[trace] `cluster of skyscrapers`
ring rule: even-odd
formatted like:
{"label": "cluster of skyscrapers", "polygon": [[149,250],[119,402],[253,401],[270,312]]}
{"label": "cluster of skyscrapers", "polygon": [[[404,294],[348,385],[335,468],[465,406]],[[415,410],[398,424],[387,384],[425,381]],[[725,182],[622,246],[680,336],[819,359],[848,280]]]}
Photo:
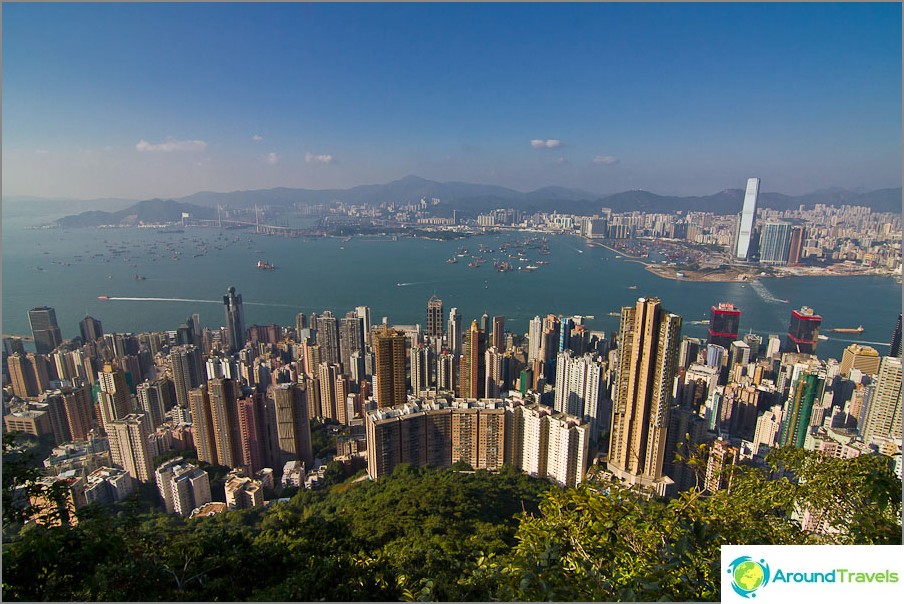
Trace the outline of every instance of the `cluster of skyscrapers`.
{"label": "cluster of skyscrapers", "polygon": [[[225,328],[201,328],[197,314],[171,333],[105,334],[99,321],[88,316],[80,323],[81,338],[63,341],[51,308],[30,311],[35,341],[44,352],[26,353],[21,341],[4,340],[4,361],[13,403],[4,405],[6,427],[38,435],[51,433],[58,444],[83,453],[60,453],[67,469],[87,476],[102,469],[108,482],[120,470],[137,482],[156,482],[166,510],[185,515],[211,502],[207,473],[184,455],[195,449],[198,461],[230,468],[225,507],[261,504],[263,488],[282,475],[300,485],[298,474],[316,472],[310,420],[339,424],[343,433],[337,457],[379,479],[401,463],[494,470],[506,464],[567,487],[582,482],[592,461],[610,477],[664,495],[699,484],[700,476],[676,456],[692,445],[707,444],[710,454],[704,483],[713,489],[725,487],[722,470],[741,462],[755,463],[770,446],[818,448],[834,455],[883,454],[901,459],[901,398],[900,319],[887,357],[866,346],[849,346],[841,362],[816,357],[821,317],[807,307],[792,311],[786,336],[739,335],[742,310],[725,301],[712,306],[707,341],[681,336],[682,317],[666,310],[658,298],[644,297],[621,310],[618,333],[591,331],[582,317],[536,316],[525,335],[506,331],[505,317],[486,314],[467,323],[455,307],[446,316],[441,298],[428,299],[425,325],[371,324],[370,309],[362,305],[343,315],[298,313],[294,326],[245,325],[241,296],[231,287],[224,298]],[[173,451],[184,456],[155,466],[153,458]],[[107,457],[91,463],[99,451]]]}

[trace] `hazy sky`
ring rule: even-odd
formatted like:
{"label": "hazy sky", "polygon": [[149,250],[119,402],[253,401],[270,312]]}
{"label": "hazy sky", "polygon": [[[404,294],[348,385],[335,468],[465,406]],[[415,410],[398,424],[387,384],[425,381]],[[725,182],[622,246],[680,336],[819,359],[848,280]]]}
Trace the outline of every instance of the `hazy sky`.
{"label": "hazy sky", "polygon": [[797,194],[832,186],[873,189],[900,186],[902,158],[901,5],[897,3],[807,4],[188,4],[19,4],[3,2],[3,194],[76,197],[173,197],[204,190],[224,191],[282,186],[328,188],[387,182],[412,173],[426,178],[499,184],[524,191],[555,184],[605,193],[642,188],[660,193],[701,194],[742,187],[748,175],[762,177],[763,190]]}

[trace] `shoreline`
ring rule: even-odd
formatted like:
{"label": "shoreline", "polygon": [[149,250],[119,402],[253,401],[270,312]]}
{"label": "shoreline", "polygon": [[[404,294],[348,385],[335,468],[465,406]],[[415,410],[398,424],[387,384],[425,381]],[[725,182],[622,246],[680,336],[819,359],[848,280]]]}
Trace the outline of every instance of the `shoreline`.
{"label": "shoreline", "polygon": [[[732,269],[722,269],[708,273],[702,273],[698,271],[681,270],[671,267],[631,260],[644,265],[645,270],[661,278],[678,281],[699,282],[731,282],[746,283],[757,282],[764,278],[784,279],[788,278],[829,277],[865,277],[869,276],[900,279],[898,275],[875,272],[839,272],[828,269],[821,269],[813,270],[802,273],[791,271],[783,271],[776,274],[761,275],[757,272],[745,272]],[[682,276],[677,275],[682,272]]]}
{"label": "shoreline", "polygon": [[598,242],[591,241],[587,241],[588,245],[595,247],[601,247],[611,251],[627,259],[638,260],[645,258],[647,256],[635,256],[627,253],[623,251],[606,245]]}
{"label": "shoreline", "polygon": [[[680,271],[672,267],[668,267],[652,264],[644,263],[645,270],[659,277],[676,281],[701,282],[733,282],[746,283],[758,281],[761,276],[756,274],[740,272],[733,270],[722,269],[717,272],[706,273],[702,273],[695,271]],[[680,277],[677,273],[681,273]]]}

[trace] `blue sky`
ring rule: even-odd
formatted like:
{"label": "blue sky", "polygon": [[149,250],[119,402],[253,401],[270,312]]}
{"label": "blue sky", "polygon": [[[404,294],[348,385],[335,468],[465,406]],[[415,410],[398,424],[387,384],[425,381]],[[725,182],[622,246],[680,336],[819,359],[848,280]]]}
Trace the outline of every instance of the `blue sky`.
{"label": "blue sky", "polygon": [[742,186],[747,176],[761,176],[764,190],[798,194],[832,186],[869,189],[900,186],[902,158],[901,5],[896,3],[612,4],[19,4],[3,3],[3,194],[72,197],[174,197],[202,190],[224,191],[282,186],[328,188],[385,182],[407,175],[504,185],[523,191],[553,184],[607,193],[636,188],[671,194],[704,194]]}

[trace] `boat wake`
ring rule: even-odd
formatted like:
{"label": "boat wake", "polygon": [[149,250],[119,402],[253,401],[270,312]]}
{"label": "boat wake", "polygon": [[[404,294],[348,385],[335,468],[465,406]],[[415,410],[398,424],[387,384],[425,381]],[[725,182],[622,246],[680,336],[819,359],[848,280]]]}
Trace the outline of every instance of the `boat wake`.
{"label": "boat wake", "polygon": [[865,344],[883,346],[888,346],[891,344],[887,342],[879,342],[860,340],[855,340],[843,339],[837,338],[833,336],[831,339],[832,341],[850,343]]}
{"label": "boat wake", "polygon": [[[111,296],[106,299],[110,301],[139,301],[162,302],[183,302],[196,303],[223,304],[222,300],[189,299],[179,298],[151,297],[115,297]],[[274,303],[244,302],[245,305],[279,307],[296,308],[295,306],[287,304]]]}
{"label": "boat wake", "polygon": [[775,304],[784,304],[788,302],[785,300],[779,299],[773,295],[769,291],[763,284],[757,281],[750,282],[751,287],[765,302]]}
{"label": "boat wake", "polygon": [[408,282],[402,283],[400,282],[395,285],[398,287],[402,287],[415,285],[430,284],[440,283],[440,281],[424,281],[422,282]]}
{"label": "boat wake", "polygon": [[108,298],[109,301],[145,301],[168,302],[182,302],[205,303],[217,303],[222,304],[222,301],[213,300],[193,299],[174,298],[152,297],[111,297]]}

